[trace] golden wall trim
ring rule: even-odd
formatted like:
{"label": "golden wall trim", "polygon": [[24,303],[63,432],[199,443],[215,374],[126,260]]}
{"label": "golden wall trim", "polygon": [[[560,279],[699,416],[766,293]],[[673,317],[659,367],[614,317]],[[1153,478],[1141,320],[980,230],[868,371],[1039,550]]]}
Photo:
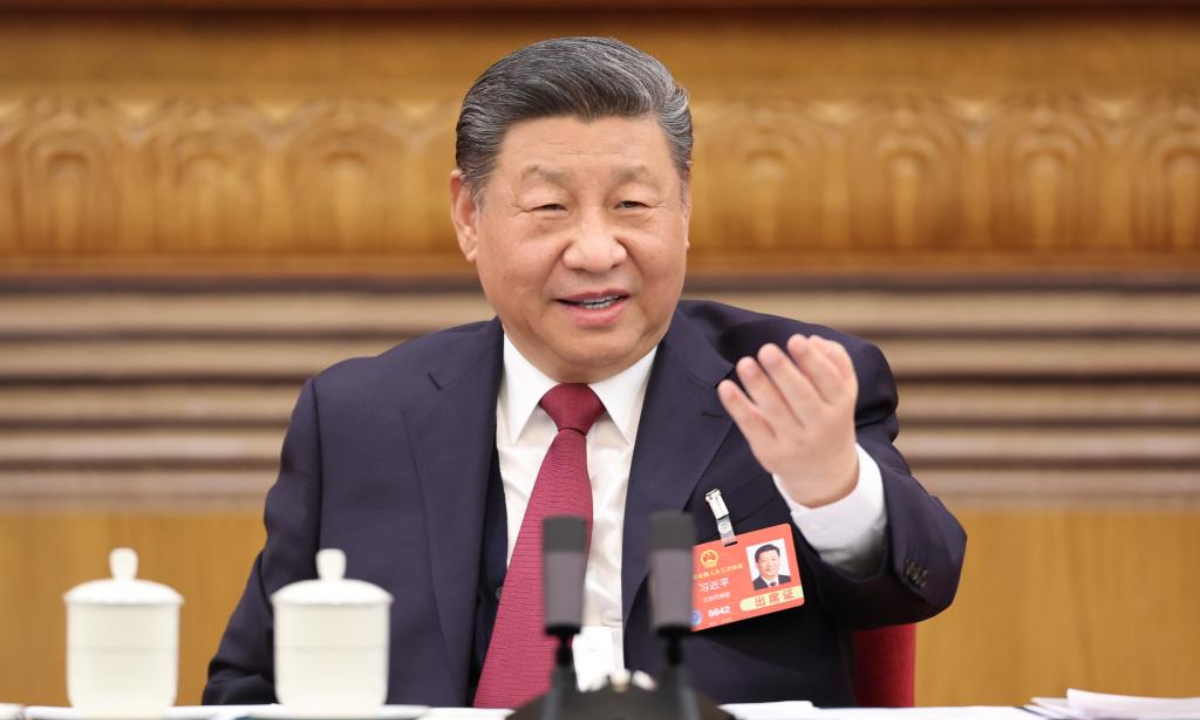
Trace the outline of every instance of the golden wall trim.
{"label": "golden wall trim", "polygon": [[[826,267],[1022,268],[1034,271],[1100,269],[1138,270],[1200,268],[1200,89],[1176,90],[1122,98],[1050,93],[979,98],[910,94],[848,99],[750,96],[695,102],[697,133],[691,261],[694,271],[793,271]],[[274,107],[244,99],[176,98],[142,104],[110,97],[44,96],[0,104],[0,273],[297,272],[303,274],[465,275],[446,216],[444,188],[453,150],[454,102],[411,99],[327,99]]]}

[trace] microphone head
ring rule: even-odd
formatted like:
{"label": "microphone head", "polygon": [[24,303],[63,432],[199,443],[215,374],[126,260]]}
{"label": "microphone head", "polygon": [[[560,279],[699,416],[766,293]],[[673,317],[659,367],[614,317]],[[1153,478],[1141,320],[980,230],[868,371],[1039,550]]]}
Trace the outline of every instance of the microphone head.
{"label": "microphone head", "polygon": [[584,588],[587,554],[588,530],[586,521],[582,518],[573,516],[554,516],[545,518],[543,522],[543,585],[546,632],[553,634],[577,633],[582,626]]}
{"label": "microphone head", "polygon": [[692,599],[693,547],[695,540],[694,524],[690,514],[675,512],[658,512],[651,517],[651,594],[654,628],[659,631],[685,631],[689,629],[693,606]]}

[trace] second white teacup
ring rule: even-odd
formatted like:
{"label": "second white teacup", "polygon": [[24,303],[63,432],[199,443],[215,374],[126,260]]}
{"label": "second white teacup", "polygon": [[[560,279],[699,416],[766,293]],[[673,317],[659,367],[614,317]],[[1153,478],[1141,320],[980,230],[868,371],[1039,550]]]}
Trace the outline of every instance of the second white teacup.
{"label": "second white teacup", "polygon": [[341,549],[323,549],[316,556],[318,579],[293,583],[272,595],[275,620],[275,683],[278,700],[286,707],[308,714],[326,712],[348,715],[368,714],[385,704],[387,695],[389,615],[392,596],[377,586],[363,581],[344,578],[346,559]]}

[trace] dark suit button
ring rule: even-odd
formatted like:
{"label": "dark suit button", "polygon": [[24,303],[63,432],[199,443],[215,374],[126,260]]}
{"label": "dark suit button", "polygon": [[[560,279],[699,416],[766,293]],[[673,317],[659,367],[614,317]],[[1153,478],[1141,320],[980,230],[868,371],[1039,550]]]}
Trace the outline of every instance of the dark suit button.
{"label": "dark suit button", "polygon": [[922,569],[917,566],[913,561],[907,561],[904,576],[913,586],[920,587],[922,582],[921,577]]}
{"label": "dark suit button", "polygon": [[501,600],[503,591],[503,586],[501,586],[496,589],[495,593],[495,597],[498,602]]}

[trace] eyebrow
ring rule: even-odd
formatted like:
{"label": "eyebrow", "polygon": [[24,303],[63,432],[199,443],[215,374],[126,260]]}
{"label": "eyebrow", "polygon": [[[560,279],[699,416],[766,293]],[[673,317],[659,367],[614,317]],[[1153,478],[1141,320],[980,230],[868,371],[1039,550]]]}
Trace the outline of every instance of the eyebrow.
{"label": "eyebrow", "polygon": [[[535,164],[527,167],[520,172],[519,179],[523,181],[531,177],[540,177],[550,182],[561,186],[568,184],[570,173]],[[649,181],[653,179],[652,174],[645,165],[636,165],[636,166],[621,168],[613,172],[612,176],[614,180],[621,183],[635,181]]]}
{"label": "eyebrow", "polygon": [[654,178],[646,166],[642,165],[624,168],[614,173],[614,178],[619,182],[626,182],[643,180],[648,181]]}
{"label": "eyebrow", "polygon": [[534,176],[538,176],[558,185],[563,185],[568,178],[568,174],[562,171],[547,168],[540,165],[535,164],[527,167],[520,173],[519,180],[524,180]]}

